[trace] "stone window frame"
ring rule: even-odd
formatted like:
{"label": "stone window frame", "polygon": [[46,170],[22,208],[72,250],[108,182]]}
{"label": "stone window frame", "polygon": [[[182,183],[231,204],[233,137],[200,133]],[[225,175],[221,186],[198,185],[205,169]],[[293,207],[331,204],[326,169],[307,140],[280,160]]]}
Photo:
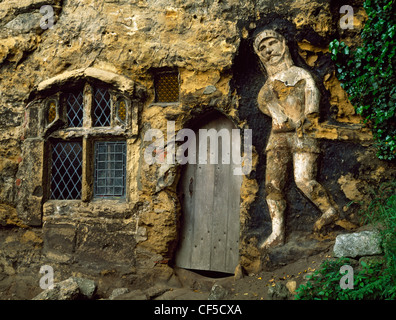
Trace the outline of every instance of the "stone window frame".
{"label": "stone window frame", "polygon": [[[109,71],[92,67],[69,70],[40,82],[32,89],[25,107],[25,116],[22,124],[21,147],[21,160],[16,177],[18,183],[17,187],[20,197],[17,208],[21,221],[29,226],[42,226],[48,217],[59,213],[60,208],[64,208],[61,214],[74,213],[76,207],[83,207],[95,216],[99,213],[94,210],[97,206],[108,206],[112,216],[124,215],[127,209],[135,205],[139,198],[139,190],[138,179],[140,158],[139,127],[139,114],[147,103],[148,93],[146,87],[126,76]],[[82,127],[65,128],[65,116],[61,101],[62,94],[77,86],[88,88],[85,83],[104,86],[112,91],[117,99],[113,101],[113,106],[117,111],[119,98],[126,97],[128,104],[125,109],[127,118],[124,126],[120,125],[120,115],[115,115],[116,119],[112,127],[92,127],[86,119]],[[85,154],[92,154],[91,165],[83,167],[83,183],[92,187],[82,188],[82,197],[78,200],[52,200],[49,196],[50,176],[48,170],[48,165],[51,143],[58,139],[64,141],[74,141],[81,138]],[[124,200],[94,199],[92,185],[94,169],[92,163],[94,148],[94,140],[106,139],[110,140],[121,139],[127,142],[127,163],[126,178],[128,182],[125,191],[126,196]],[[48,108],[52,100],[56,105],[55,118],[48,123]]]}
{"label": "stone window frame", "polygon": [[[131,114],[131,109],[132,103],[130,98],[125,94],[119,92],[110,86],[95,80],[86,79],[71,87],[59,88],[58,92],[44,99],[43,104],[43,133],[47,138],[46,149],[47,159],[44,169],[48,178],[44,182],[44,196],[45,200],[58,201],[69,201],[61,199],[51,199],[51,187],[50,182],[51,178],[52,158],[52,147],[56,142],[67,141],[81,141],[83,152],[82,156],[83,160],[81,199],[75,199],[87,202],[105,199],[108,200],[127,201],[128,197],[128,174],[126,173],[125,197],[94,197],[94,167],[95,159],[94,146],[96,141],[127,141],[127,131],[133,126]],[[110,126],[95,126],[94,115],[94,96],[96,88],[107,89],[110,95],[110,105],[111,109],[110,122]],[[67,107],[66,98],[67,94],[73,91],[78,92],[80,89],[83,93],[83,123],[81,127],[68,127]],[[56,103],[56,117],[50,124],[48,121],[48,112],[52,102]],[[118,109],[122,100],[126,106],[126,118],[124,123],[118,116]],[[126,160],[128,164],[128,156]]]}

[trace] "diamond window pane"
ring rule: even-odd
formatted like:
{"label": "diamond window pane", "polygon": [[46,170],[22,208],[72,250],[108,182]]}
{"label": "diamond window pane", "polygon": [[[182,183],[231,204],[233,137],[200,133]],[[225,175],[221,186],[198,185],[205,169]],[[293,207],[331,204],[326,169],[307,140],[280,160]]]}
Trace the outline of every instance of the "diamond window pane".
{"label": "diamond window pane", "polygon": [[95,162],[94,185],[94,197],[108,197],[112,198],[125,196],[126,178],[126,141],[99,141],[95,143]]}
{"label": "diamond window pane", "polygon": [[110,94],[108,90],[100,88],[96,88],[95,90],[94,101],[94,106],[93,110],[94,114],[94,127],[110,126],[111,122],[111,109]]}
{"label": "diamond window pane", "polygon": [[71,93],[67,94],[66,99],[66,105],[68,121],[68,126],[71,127],[82,127],[83,123],[83,93],[84,92],[80,91],[76,93]]}
{"label": "diamond window pane", "polygon": [[178,73],[174,72],[167,72],[165,73],[160,73],[156,75],[155,83],[156,95],[156,102],[177,102],[179,99],[179,84]]}
{"label": "diamond window pane", "polygon": [[52,152],[51,183],[50,199],[67,200],[80,199],[81,197],[82,162],[82,144],[79,142],[59,142],[54,144]]}

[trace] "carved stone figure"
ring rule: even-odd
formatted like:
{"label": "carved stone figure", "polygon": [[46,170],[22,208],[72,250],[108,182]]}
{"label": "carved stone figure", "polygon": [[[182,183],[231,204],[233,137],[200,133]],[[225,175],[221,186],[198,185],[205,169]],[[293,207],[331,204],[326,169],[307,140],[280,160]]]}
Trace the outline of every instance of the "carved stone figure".
{"label": "carved stone figure", "polygon": [[317,165],[317,160],[320,150],[318,143],[315,139],[304,134],[303,129],[303,123],[316,121],[319,116],[319,92],[311,75],[305,70],[294,65],[284,37],[273,30],[264,30],[256,36],[254,43],[254,49],[264,66],[269,77],[258,94],[258,106],[261,111],[272,118],[272,128],[266,151],[267,155],[266,174],[266,200],[272,221],[272,234],[259,246],[267,248],[285,243],[285,224],[284,213],[287,205],[284,192],[287,175],[292,165],[296,185],[303,193],[309,199],[319,208],[322,213],[321,217],[315,222],[314,231],[318,231],[324,226],[334,221],[337,217],[338,213],[324,187],[316,181]]}

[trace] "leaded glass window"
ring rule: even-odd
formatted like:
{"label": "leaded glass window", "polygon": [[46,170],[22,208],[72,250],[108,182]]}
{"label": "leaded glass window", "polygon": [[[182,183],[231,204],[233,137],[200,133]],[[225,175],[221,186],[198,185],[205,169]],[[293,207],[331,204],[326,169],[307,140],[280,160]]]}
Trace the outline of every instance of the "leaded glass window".
{"label": "leaded glass window", "polygon": [[48,104],[47,117],[47,123],[50,124],[56,119],[56,113],[57,105],[55,100],[50,100]]}
{"label": "leaded glass window", "polygon": [[82,146],[81,142],[58,142],[53,145],[52,152],[51,183],[50,199],[66,200],[81,199],[82,165]]}
{"label": "leaded glass window", "polygon": [[83,93],[84,92],[80,91],[79,92],[67,94],[66,99],[66,104],[68,123],[68,127],[82,127],[83,123]]}
{"label": "leaded glass window", "polygon": [[95,143],[95,158],[94,191],[94,197],[108,197],[113,198],[125,196],[126,178],[126,141],[99,141]]}
{"label": "leaded glass window", "polygon": [[111,126],[111,99],[109,91],[106,89],[100,88],[96,88],[94,95],[94,104],[93,108],[94,112],[94,126],[96,127]]}
{"label": "leaded glass window", "polygon": [[122,101],[119,101],[117,109],[117,116],[120,121],[125,124],[126,123],[127,109],[127,105],[125,100],[120,100]]}

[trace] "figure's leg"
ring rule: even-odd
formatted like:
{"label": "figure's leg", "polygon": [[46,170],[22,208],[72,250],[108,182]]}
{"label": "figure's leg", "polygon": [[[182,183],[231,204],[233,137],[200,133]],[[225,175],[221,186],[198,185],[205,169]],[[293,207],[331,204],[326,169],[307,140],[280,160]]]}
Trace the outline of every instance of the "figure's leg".
{"label": "figure's leg", "polygon": [[314,231],[319,231],[322,227],[335,221],[338,217],[338,213],[331,203],[329,195],[323,186],[316,181],[317,167],[317,162],[318,154],[305,152],[303,153],[295,153],[293,157],[294,171],[294,176],[297,187],[303,192],[305,196],[309,199],[319,208],[322,213],[322,215],[316,222],[314,226]]}
{"label": "figure's leg", "polygon": [[285,238],[285,229],[284,214],[286,207],[286,202],[284,194],[284,187],[287,179],[288,167],[291,160],[290,152],[287,150],[271,150],[267,152],[266,175],[266,200],[271,218],[272,222],[272,233],[260,246],[262,249],[284,244]]}

